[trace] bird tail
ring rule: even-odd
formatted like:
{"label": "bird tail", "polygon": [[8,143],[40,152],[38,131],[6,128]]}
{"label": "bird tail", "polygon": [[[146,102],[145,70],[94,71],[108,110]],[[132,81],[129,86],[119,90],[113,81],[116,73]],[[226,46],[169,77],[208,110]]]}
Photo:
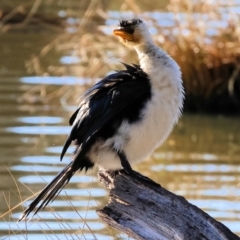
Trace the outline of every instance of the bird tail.
{"label": "bird tail", "polygon": [[[35,210],[34,215],[40,210],[45,208],[48,204],[48,203],[53,201],[57,196],[62,189],[69,181],[76,171],[76,170],[73,169],[73,162],[70,162],[50,183],[45,187],[33,202],[29,205],[27,209],[23,212],[18,221],[19,222],[26,219],[29,214],[33,211]],[[41,201],[41,203],[37,208],[37,206]]]}

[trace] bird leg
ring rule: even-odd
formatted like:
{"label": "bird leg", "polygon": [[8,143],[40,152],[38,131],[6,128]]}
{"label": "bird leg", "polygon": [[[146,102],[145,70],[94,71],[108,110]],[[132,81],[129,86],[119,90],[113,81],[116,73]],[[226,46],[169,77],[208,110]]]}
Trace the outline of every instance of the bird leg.
{"label": "bird leg", "polygon": [[122,164],[123,169],[126,173],[134,178],[139,179],[137,180],[142,181],[152,185],[154,185],[161,186],[149,178],[133,170],[124,152],[122,151],[117,153],[119,154],[118,155],[121,161],[121,166]]}
{"label": "bird leg", "polygon": [[127,174],[132,175],[132,174],[134,171],[132,169],[131,165],[130,165],[128,160],[124,152],[122,151],[120,152],[118,152],[118,156],[119,156],[121,163],[121,164],[123,168]]}

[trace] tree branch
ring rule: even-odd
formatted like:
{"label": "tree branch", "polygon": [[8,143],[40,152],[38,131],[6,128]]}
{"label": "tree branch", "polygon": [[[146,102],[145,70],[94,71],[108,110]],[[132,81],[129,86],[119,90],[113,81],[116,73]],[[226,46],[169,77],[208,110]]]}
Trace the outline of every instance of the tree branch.
{"label": "tree branch", "polygon": [[167,239],[186,240],[240,240],[240,238],[233,233],[225,226],[211,217],[200,209],[190,203],[184,198],[174,194],[156,184],[151,184],[132,177],[123,172],[116,174],[100,168],[98,175],[100,180],[110,191],[109,195],[110,197],[108,205],[102,209],[97,211],[101,219],[114,228],[125,233],[131,237],[138,240],[146,239],[163,240]]}

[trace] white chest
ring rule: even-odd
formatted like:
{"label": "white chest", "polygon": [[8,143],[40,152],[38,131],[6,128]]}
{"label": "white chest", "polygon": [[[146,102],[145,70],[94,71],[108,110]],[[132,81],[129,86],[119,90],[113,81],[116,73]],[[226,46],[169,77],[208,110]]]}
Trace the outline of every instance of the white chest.
{"label": "white chest", "polygon": [[129,141],[125,148],[126,155],[127,155],[130,162],[140,161],[149,155],[166,140],[172,130],[180,115],[183,102],[183,93],[181,75],[179,67],[173,59],[167,55],[160,52],[159,55],[152,56],[142,56],[140,61],[142,66],[144,66],[144,71],[147,72],[151,80],[152,90],[152,97],[142,112],[142,121],[129,127],[128,132],[130,136]]}
{"label": "white chest", "polygon": [[143,111],[143,116],[142,121],[136,124],[129,126],[129,142],[125,146],[125,151],[128,158],[130,162],[135,162],[140,161],[148,156],[158,147],[164,142],[169,135],[175,123],[177,117],[178,111],[178,106],[175,106],[174,100],[171,97],[171,89],[166,89],[163,91],[154,91],[151,101],[148,102],[145,109]]}

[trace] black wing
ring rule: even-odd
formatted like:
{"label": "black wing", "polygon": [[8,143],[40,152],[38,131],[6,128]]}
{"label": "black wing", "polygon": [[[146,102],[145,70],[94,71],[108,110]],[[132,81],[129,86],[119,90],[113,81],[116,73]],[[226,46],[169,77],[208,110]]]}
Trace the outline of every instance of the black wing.
{"label": "black wing", "polygon": [[107,77],[96,84],[85,93],[84,98],[77,110],[70,119],[70,124],[73,124],[71,132],[67,139],[62,152],[61,156],[61,160],[72,141],[77,141],[77,148],[72,162],[71,162],[49,183],[23,213],[19,220],[19,221],[24,220],[35,208],[35,214],[41,209],[45,207],[49,202],[53,201],[60,191],[66,185],[77,170],[87,169],[93,165],[84,155],[96,138],[96,137],[107,138],[116,130],[123,120],[127,120],[131,122],[137,121],[140,117],[140,113],[144,105],[151,96],[151,92],[150,83],[147,75],[141,70],[139,66],[133,66],[126,65],[126,70],[118,72]]}
{"label": "black wing", "polygon": [[90,140],[99,133],[104,126],[118,125],[125,119],[131,122],[137,121],[139,118],[140,111],[146,102],[151,96],[151,89],[149,79],[147,74],[143,72],[139,66],[135,65],[132,66],[124,64],[127,70],[119,71],[110,75],[97,83],[84,94],[84,98],[76,112],[72,116],[69,122],[73,127],[66,141],[62,151],[61,160],[72,142],[77,140],[79,147],[76,151],[73,160],[75,160]]}

